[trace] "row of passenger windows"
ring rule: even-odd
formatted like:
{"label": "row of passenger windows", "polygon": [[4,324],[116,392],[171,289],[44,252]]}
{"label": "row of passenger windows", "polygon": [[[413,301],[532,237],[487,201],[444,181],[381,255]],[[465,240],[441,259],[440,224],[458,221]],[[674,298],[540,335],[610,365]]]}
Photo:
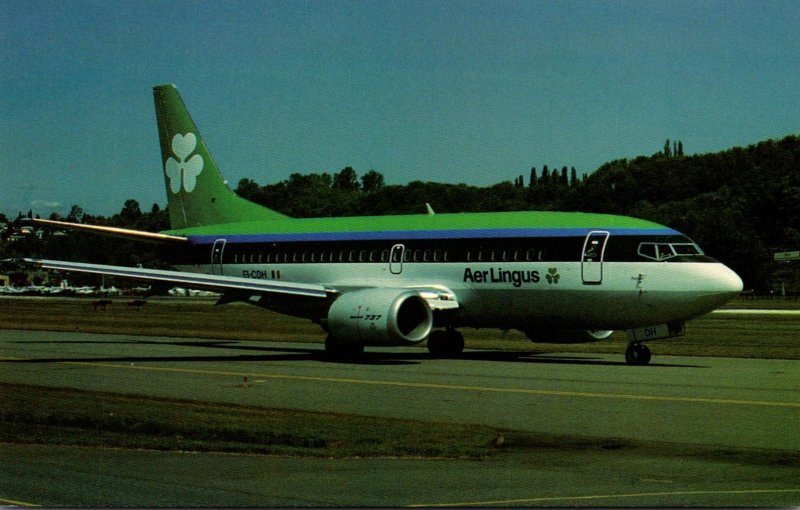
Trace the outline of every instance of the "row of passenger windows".
{"label": "row of passenger windows", "polygon": [[[224,244],[216,243],[212,249],[214,259],[222,255],[221,263],[244,264],[332,263],[390,263],[411,262],[424,263],[475,263],[577,261],[582,260],[582,250],[587,250],[584,237],[556,237],[537,239],[535,243],[528,238],[493,240],[445,240],[439,248],[435,242],[418,243],[407,246],[398,243],[393,247],[384,243],[372,242],[341,244],[315,243],[301,244]],[[597,245],[597,253],[590,257],[584,253],[583,259],[602,256],[605,261],[628,261],[632,262],[653,261],[663,262],[714,261],[707,257],[703,258],[703,252],[685,236],[671,235],[644,239],[640,236],[617,236],[608,240],[604,247]],[[208,247],[186,253],[186,258],[191,258],[202,264],[209,260]]]}
{"label": "row of passenger windows", "polygon": [[299,263],[354,263],[359,262],[388,263],[391,256],[393,262],[400,262],[401,256],[403,262],[455,262],[459,261],[476,262],[488,262],[539,261],[543,260],[543,251],[532,248],[526,249],[483,249],[469,250],[464,253],[457,253],[444,249],[432,249],[382,250],[341,250],[257,252],[233,253],[233,261],[224,256],[223,263],[264,263],[268,264]]}

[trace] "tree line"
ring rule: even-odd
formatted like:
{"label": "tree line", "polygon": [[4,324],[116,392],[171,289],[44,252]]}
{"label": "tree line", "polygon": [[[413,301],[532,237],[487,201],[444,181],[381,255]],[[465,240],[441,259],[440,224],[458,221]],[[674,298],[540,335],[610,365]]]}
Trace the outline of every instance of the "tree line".
{"label": "tree line", "polygon": [[[360,176],[351,166],[334,173],[294,173],[284,181],[262,185],[249,178],[242,179],[234,191],[242,197],[293,217],[351,216],[424,213],[426,202],[438,213],[529,210],[580,211],[634,216],[667,225],[689,235],[710,255],[732,267],[744,279],[746,288],[767,290],[776,269],[772,261],[773,250],[800,250],[800,136],[790,136],[711,154],[684,156],[683,143],[666,141],[664,148],[651,156],[614,160],[579,178],[575,167],[532,167],[526,183],[523,175],[487,187],[418,181],[403,185],[386,185],[383,174],[373,169]],[[43,256],[117,264],[159,267],[163,256],[152,246],[76,233],[65,236],[53,236],[0,246],[0,259],[15,256]],[[64,220],[154,231],[169,229],[167,211],[156,204],[148,211],[142,211],[137,201],[128,199],[119,213],[109,218],[88,215],[76,205]]]}

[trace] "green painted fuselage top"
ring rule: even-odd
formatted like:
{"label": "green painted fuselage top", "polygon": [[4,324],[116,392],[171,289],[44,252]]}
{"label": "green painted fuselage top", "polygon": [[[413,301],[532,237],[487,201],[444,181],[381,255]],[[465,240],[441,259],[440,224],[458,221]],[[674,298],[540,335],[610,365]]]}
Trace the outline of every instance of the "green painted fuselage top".
{"label": "green painted fuselage top", "polygon": [[625,216],[585,213],[523,211],[513,212],[398,215],[352,217],[284,219],[228,223],[172,230],[162,233],[189,237],[199,242],[226,237],[230,240],[240,237],[267,236],[293,236],[329,234],[336,239],[341,234],[349,234],[348,238],[374,239],[376,233],[384,233],[386,239],[402,238],[406,232],[473,232],[476,237],[491,237],[492,233],[502,237],[508,237],[503,231],[529,231],[533,236],[538,230],[540,235],[556,234],[570,231],[576,234],[596,230],[625,230],[631,232],[673,234],[678,232],[657,223]]}

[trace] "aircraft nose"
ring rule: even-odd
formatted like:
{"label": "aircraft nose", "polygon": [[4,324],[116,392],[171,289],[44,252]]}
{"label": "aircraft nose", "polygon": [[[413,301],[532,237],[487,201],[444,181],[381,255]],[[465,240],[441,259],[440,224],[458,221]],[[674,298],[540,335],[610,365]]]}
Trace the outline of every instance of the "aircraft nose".
{"label": "aircraft nose", "polygon": [[743,282],[739,276],[732,270],[723,264],[720,264],[714,269],[710,284],[714,293],[724,296],[727,295],[731,299],[739,295],[743,288]]}

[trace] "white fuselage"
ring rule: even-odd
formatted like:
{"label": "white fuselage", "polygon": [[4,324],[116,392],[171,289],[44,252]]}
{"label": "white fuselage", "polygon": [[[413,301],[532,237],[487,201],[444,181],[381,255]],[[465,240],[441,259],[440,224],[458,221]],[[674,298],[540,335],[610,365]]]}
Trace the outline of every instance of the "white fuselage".
{"label": "white fuselage", "polygon": [[[722,263],[662,262],[499,262],[449,263],[420,261],[391,265],[387,262],[337,263],[282,263],[277,264],[229,263],[215,265],[213,271],[226,276],[320,284],[344,292],[370,287],[404,288],[439,287],[449,290],[456,296],[460,308],[459,325],[464,326],[526,329],[530,327],[584,329],[626,329],[672,321],[684,321],[709,312],[724,303],[741,290],[741,279]],[[185,271],[212,273],[212,265],[180,266]]]}

